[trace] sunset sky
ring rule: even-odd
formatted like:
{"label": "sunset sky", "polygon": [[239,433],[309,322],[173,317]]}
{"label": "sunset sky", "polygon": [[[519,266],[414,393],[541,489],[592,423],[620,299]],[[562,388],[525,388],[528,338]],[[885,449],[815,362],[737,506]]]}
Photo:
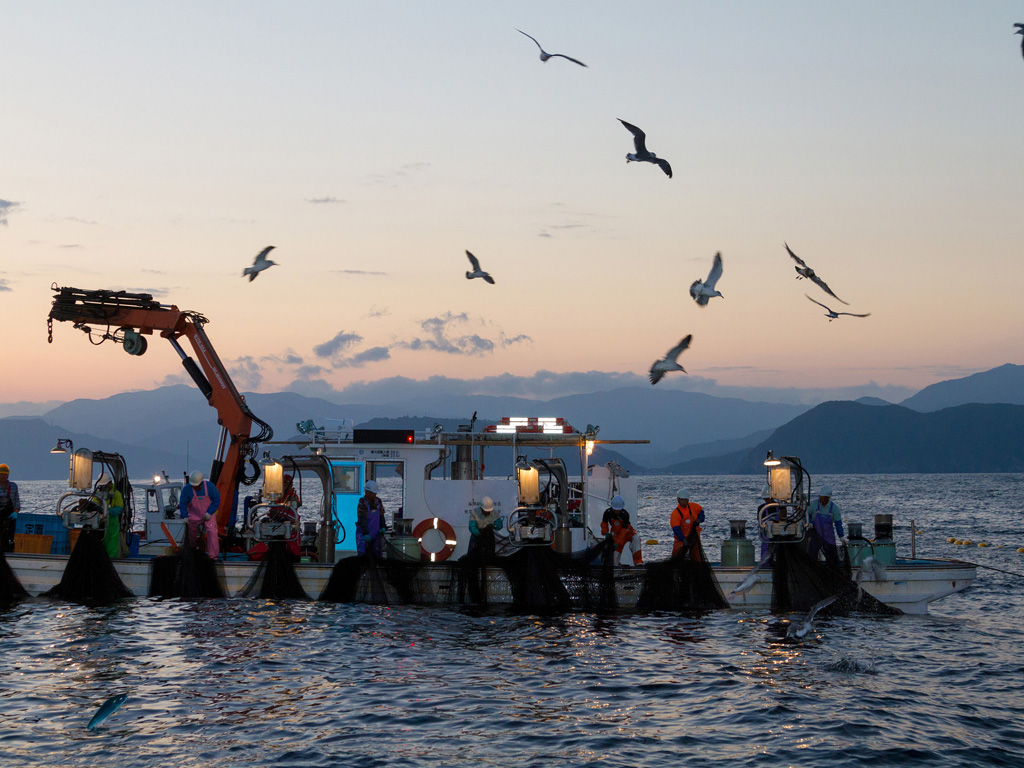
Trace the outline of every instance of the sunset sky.
{"label": "sunset sky", "polygon": [[[689,332],[695,340],[680,360],[691,376],[669,375],[660,386],[834,387],[870,383],[915,388],[1024,358],[1024,57],[1012,24],[1024,21],[1024,4],[992,1],[552,2],[246,2],[3,2],[0,48],[3,147],[0,162],[0,308],[5,366],[0,402],[66,400],[184,381],[176,353],[159,339],[138,359],[109,343],[96,347],[68,324],[56,324],[52,345],[45,339],[52,285],[135,290],[209,317],[208,333],[242,390],[356,391],[391,377],[508,380],[509,389],[554,376],[548,397],[601,382],[642,383],[652,362]],[[724,255],[723,297],[701,310],[686,294],[692,280],[706,277],[716,250]],[[648,163],[625,163],[632,139],[616,117],[645,129],[649,148],[672,163],[674,179]],[[823,277],[848,308],[796,276],[784,241]],[[250,284],[240,273],[271,243],[276,265]],[[539,60],[536,46],[515,28],[588,65]],[[468,248],[497,282],[465,279]],[[829,322],[804,293],[837,310],[872,315]]]}

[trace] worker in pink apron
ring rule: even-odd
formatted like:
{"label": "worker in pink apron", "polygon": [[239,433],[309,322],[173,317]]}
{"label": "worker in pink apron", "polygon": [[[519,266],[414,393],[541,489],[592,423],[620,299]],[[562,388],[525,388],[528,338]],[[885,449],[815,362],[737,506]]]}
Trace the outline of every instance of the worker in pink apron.
{"label": "worker in pink apron", "polygon": [[204,479],[202,472],[197,470],[191,473],[188,484],[180,494],[179,507],[181,517],[187,517],[188,539],[189,544],[197,541],[201,528],[205,529],[206,537],[206,551],[208,556],[215,559],[219,556],[219,534],[216,514],[220,501],[220,496],[214,484]]}

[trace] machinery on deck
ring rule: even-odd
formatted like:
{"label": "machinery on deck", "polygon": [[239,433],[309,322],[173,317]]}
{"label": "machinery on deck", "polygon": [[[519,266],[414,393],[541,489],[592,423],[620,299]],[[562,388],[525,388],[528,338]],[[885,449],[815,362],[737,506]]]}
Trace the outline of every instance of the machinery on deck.
{"label": "machinery on deck", "polygon": [[[221,430],[217,453],[208,476],[216,486],[222,501],[217,513],[218,526],[222,534],[226,531],[239,483],[252,484],[259,478],[260,470],[255,458],[260,443],[272,440],[273,428],[253,414],[236,388],[205,333],[204,327],[208,319],[196,312],[179,310],[177,306],[158,303],[150,294],[103,290],[84,290],[53,284],[54,296],[48,319],[48,341],[52,343],[52,321],[71,322],[97,345],[109,340],[122,345],[128,354],[140,357],[148,348],[147,337],[156,332],[170,343],[180,357],[184,367],[212,407],[216,409]],[[183,336],[187,339],[199,362],[184,351],[178,340]],[[255,436],[250,435],[254,421],[262,430]],[[244,474],[247,462],[253,471],[251,475]]]}

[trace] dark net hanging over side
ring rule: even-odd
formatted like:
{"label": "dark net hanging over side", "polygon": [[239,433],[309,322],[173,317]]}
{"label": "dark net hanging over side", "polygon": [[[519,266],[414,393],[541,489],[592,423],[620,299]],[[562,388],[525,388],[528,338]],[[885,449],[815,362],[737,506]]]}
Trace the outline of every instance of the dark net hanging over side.
{"label": "dark net hanging over side", "polygon": [[[806,552],[799,543],[777,543],[771,545],[770,554],[773,573],[771,611],[777,613],[809,611],[818,602],[834,595],[838,599],[827,608],[829,616],[854,612],[884,615],[898,615],[902,613],[899,609],[886,605],[866,592],[843,572],[843,567],[838,571],[819,561]],[[849,570],[848,560],[845,570]]]}
{"label": "dark net hanging over side", "polygon": [[293,599],[310,600],[301,584],[294,568],[295,557],[287,550],[287,543],[282,541],[274,541],[269,543],[266,554],[243,589],[239,593],[239,597],[256,597],[264,599]]}
{"label": "dark net hanging over side", "polygon": [[699,538],[695,536],[689,544],[667,561],[654,562],[648,565],[637,605],[639,611],[701,611],[729,607],[709,563]]}
{"label": "dark net hanging over side", "polygon": [[422,566],[420,562],[404,559],[401,554],[390,542],[385,540],[384,545],[386,558],[381,558],[371,553],[343,558],[336,563],[327,584],[319,597],[319,601],[342,603],[361,603],[385,605],[415,604],[419,602],[414,582]]}
{"label": "dark net hanging over side", "polygon": [[216,563],[203,552],[198,550],[194,546],[186,545],[175,554],[156,557],[153,561],[150,574],[150,596],[155,597],[188,599],[207,598],[225,598],[226,593],[216,569]]}
{"label": "dark net hanging over side", "polygon": [[82,529],[77,541],[68,559],[60,582],[42,595],[46,597],[57,598],[88,604],[105,604],[121,598],[132,597],[133,593],[125,586],[117,572],[107,552],[103,542],[104,532],[98,530]]}
{"label": "dark net hanging over side", "polygon": [[24,588],[11,568],[2,550],[0,550],[0,606],[8,605],[28,596],[28,592]]}

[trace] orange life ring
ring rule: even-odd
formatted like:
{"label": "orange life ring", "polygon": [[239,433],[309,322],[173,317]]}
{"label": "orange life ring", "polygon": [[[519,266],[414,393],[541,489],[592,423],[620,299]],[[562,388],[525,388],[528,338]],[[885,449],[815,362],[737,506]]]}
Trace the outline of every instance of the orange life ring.
{"label": "orange life ring", "polygon": [[[421,560],[428,562],[443,562],[449,558],[457,546],[457,542],[454,529],[448,522],[441,518],[435,517],[423,520],[414,528],[413,533],[421,547]],[[437,553],[428,552],[422,545],[422,538],[428,529],[438,529],[445,538],[445,546]]]}

